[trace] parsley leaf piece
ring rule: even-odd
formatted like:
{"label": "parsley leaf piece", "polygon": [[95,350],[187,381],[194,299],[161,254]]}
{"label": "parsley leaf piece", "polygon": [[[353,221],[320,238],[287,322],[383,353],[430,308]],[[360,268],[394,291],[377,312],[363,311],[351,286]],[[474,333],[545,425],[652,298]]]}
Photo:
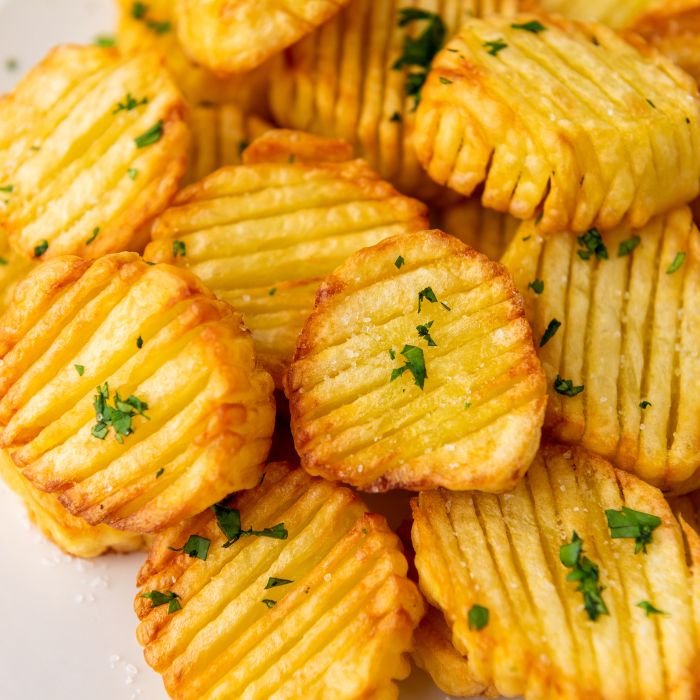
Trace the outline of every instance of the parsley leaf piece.
{"label": "parsley leaf piece", "polygon": [[148,10],[148,6],[142,2],[134,2],[131,9],[131,16],[135,19],[140,19],[144,18]]}
{"label": "parsley leaf piece", "polygon": [[584,391],[584,385],[574,386],[572,380],[568,379],[562,379],[558,374],[553,385],[556,392],[560,394],[572,397]]}
{"label": "parsley leaf piece", "polygon": [[512,29],[528,31],[534,34],[544,31],[548,28],[546,27],[537,20],[533,20],[520,24],[515,23],[510,25]]}
{"label": "parsley leaf piece", "polygon": [[590,620],[595,621],[602,615],[608,615],[609,611],[602,597],[603,588],[599,585],[599,567],[583,555],[583,541],[574,530],[571,542],[560,547],[560,561],[567,568],[573,570],[565,577],[569,581],[579,582],[576,590],[583,594],[584,608]]}
{"label": "parsley leaf piece", "polygon": [[156,479],[160,478],[164,472],[165,470],[162,466],[156,473]]}
{"label": "parsley leaf piece", "polygon": [[145,132],[139,136],[135,138],[135,143],[138,149],[157,143],[162,137],[164,132],[163,127],[164,123],[163,120],[159,120],[158,122]]}
{"label": "parsley leaf piece", "polygon": [[389,354],[389,355],[392,360],[395,359],[396,355],[396,354],[393,348],[392,348],[388,350]]}
{"label": "parsley leaf piece", "polygon": [[282,586],[293,583],[293,580],[290,580],[282,578],[273,577],[269,577],[265,589],[266,590],[270,589],[275,587]]}
{"label": "parsley leaf piece", "polygon": [[499,52],[508,47],[508,44],[500,40],[496,40],[483,43],[483,47],[488,48],[488,53],[492,56],[496,56]]}
{"label": "parsley leaf piece", "polygon": [[41,257],[48,250],[49,246],[48,240],[44,239],[38,245],[34,247],[34,257],[37,258]]}
{"label": "parsley leaf piece", "polygon": [[79,364],[75,364],[74,367],[79,376],[83,376],[85,370],[84,366]]}
{"label": "parsley leaf piece", "polygon": [[220,529],[227,538],[227,542],[222,547],[227,548],[236,542],[243,536],[250,536],[267,537],[277,539],[287,539],[288,533],[283,523],[279,523],[269,528],[265,528],[262,530],[253,530],[251,527],[246,530],[242,529],[240,516],[240,512],[220,503],[213,506],[216,519]]}
{"label": "parsley leaf piece", "polygon": [[471,402],[467,401],[466,403],[465,401],[464,407],[465,409],[469,409],[471,406],[472,405]]}
{"label": "parsley leaf piece", "polygon": [[138,175],[138,170],[134,168],[131,168],[127,170],[128,177],[132,180],[132,181],[136,179]]}
{"label": "parsley leaf piece", "polygon": [[245,140],[241,140],[238,145],[238,153],[239,157],[241,157],[250,144],[249,141]]}
{"label": "parsley leaf piece", "polygon": [[641,409],[645,409],[652,406],[651,402],[648,401],[648,400],[644,400],[640,402],[639,406]]}
{"label": "parsley leaf piece", "polygon": [[114,115],[122,111],[131,111],[142,105],[148,104],[149,101],[147,97],[145,97],[140,100],[138,100],[132,96],[133,95],[129,92],[123,102],[118,102],[115,108],[112,113]]}
{"label": "parsley leaf piece", "polygon": [[404,257],[399,255],[396,259],[394,263],[395,267],[399,270],[405,263]]}
{"label": "parsley leaf piece", "polygon": [[19,66],[17,59],[13,58],[7,58],[5,61],[5,66],[6,70],[11,72],[17,70]]}
{"label": "parsley leaf piece", "polygon": [[556,333],[561,326],[561,322],[554,317],[549,323],[539,343],[539,347],[543,347]]}
{"label": "parsley leaf piece", "polygon": [[585,234],[577,237],[577,241],[582,248],[578,251],[578,256],[583,260],[589,260],[593,254],[599,260],[608,259],[608,252],[606,247],[603,242],[600,232],[595,228],[590,228]]}
{"label": "parsley leaf piece", "polygon": [[269,608],[271,608],[275,606],[277,601],[270,599],[264,599],[260,601],[267,606]]}
{"label": "parsley leaf piece", "polygon": [[643,600],[635,604],[636,606],[644,610],[647,617],[654,615],[662,615],[666,616],[668,613],[657,608],[652,604],[649,601]]}
{"label": "parsley leaf piece", "polygon": [[[423,301],[426,300],[431,303],[436,303],[439,301],[431,287],[427,287],[418,293],[418,313],[422,312],[421,311]],[[452,309],[444,302],[439,302],[446,310],[450,311]]]}
{"label": "parsley leaf piece", "polygon": [[636,235],[632,237],[621,242],[619,245],[617,256],[622,257],[630,255],[634,250],[641,242],[641,238]]}
{"label": "parsley leaf piece", "polygon": [[146,25],[147,27],[157,34],[164,34],[170,32],[172,28],[171,22],[167,21],[158,21],[150,19],[152,20],[147,20]]}
{"label": "parsley leaf piece", "polygon": [[140,597],[152,600],[152,608],[167,604],[168,604],[168,614],[172,614],[182,609],[179,600],[179,595],[172,591],[165,593],[155,590],[153,591],[142,593]]}
{"label": "parsley leaf piece", "polygon": [[605,512],[612,539],[627,538],[635,539],[635,554],[647,551],[647,545],[651,543],[653,538],[653,531],[662,524],[662,520],[658,516],[634,510],[627,507],[623,507],[618,511],[609,508]]}
{"label": "parsley leaf piece", "polygon": [[489,622],[490,613],[488,608],[475,604],[470,609],[468,613],[468,626],[470,630],[481,630],[487,626]]}
{"label": "parsley leaf piece", "polygon": [[675,257],[673,261],[667,269],[665,274],[672,274],[678,270],[683,264],[685,260],[686,256],[686,252],[678,252]]}
{"label": "parsley leaf piece", "polygon": [[444,85],[448,85],[453,83],[453,81],[443,76],[440,76],[439,78],[439,82]]}
{"label": "parsley leaf piece", "polygon": [[206,562],[211,542],[208,538],[202,537],[198,535],[190,535],[186,543],[181,548],[168,547],[169,550],[176,552],[181,551],[187,554],[191,558],[198,558]]}
{"label": "parsley leaf piece", "polygon": [[139,336],[136,341],[137,348],[140,349],[144,346],[143,345],[144,342],[141,336]]}
{"label": "parsley leaf piece", "polygon": [[400,353],[406,360],[405,364],[401,367],[394,369],[391,374],[390,381],[391,382],[403,375],[406,371],[410,372],[414,379],[414,383],[423,390],[425,381],[427,374],[424,357],[423,350],[415,346],[406,344]]}
{"label": "parsley leaf piece", "polygon": [[116,40],[114,36],[108,35],[100,35],[94,38],[94,44],[101,48],[113,48],[116,44]]}
{"label": "parsley leaf piece", "polygon": [[528,283],[527,288],[532,290],[536,294],[538,295],[542,293],[544,289],[544,281],[537,278],[532,281]]}
{"label": "parsley leaf piece", "polygon": [[274,287],[268,291],[268,295],[270,296],[274,296],[278,290]]}
{"label": "parsley leaf piece", "polygon": [[92,232],[91,236],[86,240],[85,245],[89,245],[94,242],[95,238],[96,239],[100,232],[100,228],[99,227],[95,227]]}
{"label": "parsley leaf piece", "polygon": [[13,184],[9,184],[4,186],[0,186],[0,192],[7,193],[13,193],[14,189],[14,185]]}
{"label": "parsley leaf piece", "polygon": [[389,119],[390,122],[393,122],[400,123],[402,120],[401,114],[397,111],[396,112],[395,110]]}
{"label": "parsley leaf piece", "polygon": [[655,104],[651,99],[647,98],[646,101],[652,108],[656,109],[656,105]]}
{"label": "parsley leaf piece", "polygon": [[175,258],[179,256],[186,257],[186,246],[185,242],[178,240],[174,240],[172,248],[173,252],[173,255]]}
{"label": "parsley leaf piece", "polygon": [[9,264],[9,261],[3,257],[0,257],[0,266],[5,266]]}
{"label": "parsley leaf piece", "polygon": [[122,399],[118,392],[115,393],[113,406],[109,404],[109,387],[107,381],[101,386],[97,386],[97,393],[94,398],[93,404],[96,415],[96,425],[91,429],[91,434],[98,439],[105,439],[111,426],[114,430],[117,441],[123,444],[123,438],[133,433],[132,420],[136,415],[140,415],[147,419],[145,412],[148,408],[148,404],[134,395],[129,396],[126,400]]}
{"label": "parsley leaf piece", "polygon": [[430,329],[435,322],[431,321],[426,324],[416,326],[416,329],[420,338],[425,339],[429,347],[436,347],[437,345],[434,341],[430,334]]}

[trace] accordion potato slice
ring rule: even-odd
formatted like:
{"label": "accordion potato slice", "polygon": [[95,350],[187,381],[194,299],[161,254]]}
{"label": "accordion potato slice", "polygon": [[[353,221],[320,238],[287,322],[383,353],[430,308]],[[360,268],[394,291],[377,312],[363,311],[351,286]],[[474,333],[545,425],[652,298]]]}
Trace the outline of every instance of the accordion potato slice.
{"label": "accordion potato slice", "polygon": [[[134,604],[141,621],[136,636],[145,649],[145,660],[162,675],[169,695],[180,700],[318,698],[397,698],[398,690],[391,680],[405,678],[411,669],[404,654],[410,650],[412,634],[425,609],[416,585],[406,577],[407,564],[397,537],[390,531],[383,516],[367,513],[363,503],[348,489],[308,476],[304,471],[279,463],[268,465],[262,484],[217,508],[217,517],[209,510],[185,524],[165,531],[157,537],[137,581],[142,590]],[[172,551],[190,542],[193,535],[209,542],[203,559]],[[176,611],[147,599],[155,591],[177,601]],[[233,513],[238,526],[227,532],[224,527]],[[243,534],[253,527],[252,536],[236,538],[242,527]]]}
{"label": "accordion potato slice", "polygon": [[[660,491],[580,448],[545,446],[514,491],[499,496],[439,490],[422,493],[412,502],[414,513],[413,539],[421,588],[430,602],[444,611],[456,649],[467,656],[476,682],[493,686],[500,695],[569,700],[596,698],[667,700],[698,697],[697,663],[700,647],[693,615],[699,601],[692,585],[698,562],[697,534],[680,526]],[[609,529],[607,510],[621,518],[629,508],[634,516],[632,531]],[[650,521],[643,533],[640,517]]]}
{"label": "accordion potato slice", "polygon": [[[436,187],[423,171],[415,156],[412,140],[418,94],[434,51],[457,30],[465,17],[496,12],[511,14],[517,10],[519,0],[448,0],[444,2],[408,0],[354,0],[333,18],[297,43],[273,63],[270,85],[270,105],[275,121],[281,126],[345,139],[352,144],[358,154],[401,191],[424,200],[448,201],[455,199],[449,191]],[[425,59],[416,64],[416,53]]]}
{"label": "accordion potato slice", "polygon": [[43,263],[17,285],[13,302],[0,322],[0,443],[23,473],[39,489],[56,494],[71,513],[94,525],[102,523],[134,532],[152,532],[194,514],[234,490],[253,487],[260,477],[274,427],[273,385],[270,376],[256,365],[253,343],[238,314],[212,294],[189,272],[165,265],[150,266],[133,253],[121,253],[90,262],[67,256]]}
{"label": "accordion potato slice", "polygon": [[499,492],[513,486],[527,469],[538,447],[546,400],[545,377],[537,359],[521,299],[504,267],[440,231],[426,231],[396,236],[352,255],[326,279],[319,290],[315,307],[299,338],[295,358],[286,378],[285,390],[289,399],[293,437],[304,468],[312,474],[341,480],[368,491],[384,491],[395,488],[419,489],[441,487]]}
{"label": "accordion potato slice", "polygon": [[383,181],[361,160],[351,160],[351,149],[344,142],[275,130],[264,135],[245,151],[246,165],[222,169],[182,191],[153,227],[152,240],[145,253],[146,259],[186,266],[206,284],[241,313],[254,338],[258,356],[279,384],[292,359],[297,337],[311,310],[320,281],[351,253],[395,234],[419,230],[427,225],[425,206],[400,194],[388,183]]}
{"label": "accordion potato slice", "polygon": [[434,180],[468,196],[483,184],[482,204],[525,220],[539,215],[543,232],[585,231],[594,226],[604,230],[623,224],[641,228],[654,216],[691,201],[697,195],[700,170],[700,104],[696,85],[689,76],[638,39],[634,47],[604,25],[586,25],[535,15],[519,15],[513,18],[468,19],[458,34],[435,59],[418,108],[414,140],[418,157]]}
{"label": "accordion potato slice", "polygon": [[[5,231],[0,228],[0,314],[4,311],[11,300],[15,284],[32,268],[34,264],[12,249],[9,243],[9,239]],[[0,193],[0,199],[4,196]]]}
{"label": "accordion potato slice", "polygon": [[0,204],[0,228],[8,232],[11,246],[27,258],[48,258],[70,253],[91,259],[112,252],[143,247],[142,226],[167,206],[184,171],[189,139],[182,98],[157,57],[151,54],[123,58],[116,50],[93,47],[65,46],[56,48],[22,79],[14,91],[0,100],[0,182],[8,204]]}
{"label": "accordion potato slice", "polygon": [[42,492],[30,483],[20,472],[4,450],[0,450],[0,477],[15,494],[22,500],[28,515],[45,537],[69,555],[84,558],[93,558],[110,551],[121,552],[129,552],[142,549],[144,545],[143,537],[138,534],[113,529],[105,525],[91,526],[82,519],[69,513],[55,495]]}
{"label": "accordion potato slice", "polygon": [[599,22],[618,29],[629,27],[651,9],[664,3],[672,4],[675,0],[626,0],[622,2],[618,0],[537,0],[537,4],[545,11],[556,14],[560,14],[571,19],[589,22]]}
{"label": "accordion potato slice", "polygon": [[697,309],[700,298],[700,236],[687,206],[653,220],[641,229],[616,228],[601,235],[595,229],[581,236],[569,232],[553,237],[541,236],[534,221],[523,224],[503,258],[525,300],[526,312],[536,340],[551,336],[538,351],[547,379],[549,398],[545,427],[557,440],[583,446],[661,488],[677,492],[688,491],[700,485],[700,404],[694,387],[700,376],[700,316]]}
{"label": "accordion potato slice", "polygon": [[186,52],[194,62],[222,75],[244,72],[255,68],[272,56],[297,41],[338,12],[350,0],[316,0],[310,3],[303,0],[175,0],[178,36]]}

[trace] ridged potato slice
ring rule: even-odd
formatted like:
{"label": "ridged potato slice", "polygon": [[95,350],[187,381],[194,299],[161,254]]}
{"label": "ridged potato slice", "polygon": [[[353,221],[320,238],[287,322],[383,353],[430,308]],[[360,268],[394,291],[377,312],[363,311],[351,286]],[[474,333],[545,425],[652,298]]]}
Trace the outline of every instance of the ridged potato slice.
{"label": "ridged potato slice", "polygon": [[155,54],[123,57],[114,49],[80,46],[58,46],[22,79],[14,91],[0,99],[0,185],[5,193],[0,198],[0,229],[8,233],[11,246],[27,258],[45,259],[64,254],[77,254],[87,258],[144,246],[143,226],[166,207],[176,190],[184,170],[189,140],[182,97]]}
{"label": "ridged potato slice", "polygon": [[[449,38],[467,16],[499,12],[510,15],[518,9],[518,0],[354,0],[327,23],[297,43],[273,64],[270,86],[270,104],[276,122],[282,126],[345,139],[352,143],[357,153],[403,192],[423,199],[450,198],[450,193],[434,185],[417,162],[412,143],[417,97],[415,93],[416,84],[427,72],[435,38]],[[412,41],[420,45],[411,55],[422,63],[397,64],[405,53],[405,44]],[[413,9],[429,13],[427,18],[410,19],[403,27],[398,25]],[[423,53],[427,51],[424,60],[414,57]]]}
{"label": "ridged potato slice", "polygon": [[[145,660],[162,675],[170,696],[182,700],[246,699],[397,698],[398,690],[391,680],[405,678],[411,669],[404,654],[410,650],[412,633],[425,609],[416,585],[406,578],[407,564],[399,542],[382,516],[367,513],[363,503],[349,490],[280,463],[269,465],[261,486],[238,495],[214,516],[210,509],[190,522],[165,531],[157,538],[139,577],[140,595],[135,598],[135,609],[141,621],[136,636],[145,649]],[[239,515],[238,531],[254,528],[254,535],[242,537],[230,545],[220,526],[234,511]],[[172,551],[190,542],[193,535],[208,540],[206,559]],[[169,605],[153,606],[153,591],[175,599],[180,610],[169,611]],[[255,536],[266,529],[276,531],[277,536]]]}
{"label": "ridged potato slice", "polygon": [[[682,529],[660,491],[579,448],[545,446],[515,491],[499,496],[438,490],[422,493],[413,502],[414,517],[413,536],[421,588],[429,600],[446,614],[455,647],[469,658],[469,666],[477,682],[494,685],[499,694],[510,696],[525,694],[528,699],[691,700],[700,690],[697,672],[700,646],[693,614],[700,600],[692,584],[698,568],[698,534],[690,528]],[[638,526],[633,532],[610,530],[608,518],[624,513],[623,507],[656,521],[643,533]]]}
{"label": "ridged potato slice", "polygon": [[[169,262],[187,267],[240,312],[253,335],[258,356],[279,384],[292,359],[298,334],[311,310],[320,281],[350,254],[394,234],[419,230],[427,225],[425,205],[401,195],[360,160],[351,160],[352,150],[343,142],[276,130],[258,139],[244,152],[245,166],[224,168],[182,191],[153,227],[153,240],[144,254],[148,260]],[[174,247],[180,240],[186,254]]]}
{"label": "ridged potato slice", "polygon": [[581,233],[594,226],[605,229],[622,224],[641,227],[652,217],[694,199],[700,182],[700,103],[695,82],[663,56],[637,39],[634,47],[604,25],[587,25],[530,14],[510,18],[468,19],[458,34],[435,59],[417,112],[414,141],[418,158],[434,180],[468,196],[483,184],[482,204],[524,220],[540,215],[542,231],[555,232],[570,229]]}
{"label": "ridged potato slice", "polygon": [[218,300],[189,272],[165,265],[149,266],[134,253],[121,253],[91,262],[68,256],[43,263],[17,285],[13,301],[0,323],[0,447],[6,448],[17,466],[39,489],[58,494],[62,505],[91,524],[105,523],[117,528],[139,532],[152,532],[194,514],[233,491],[252,487],[260,477],[274,427],[273,383],[268,374],[256,365],[253,343],[240,318],[226,303]]}
{"label": "ridged potato slice", "polygon": [[669,1],[668,0],[534,0],[531,5],[539,5],[543,10],[569,18],[589,22],[599,22],[618,29],[628,27],[636,21],[651,9]]}
{"label": "ridged potato slice", "polygon": [[546,400],[545,379],[533,346],[530,327],[524,317],[523,303],[504,267],[440,231],[425,231],[393,237],[356,253],[326,278],[318,293],[316,305],[299,338],[295,358],[286,379],[294,439],[303,467],[313,474],[341,480],[368,491],[383,491],[395,488],[424,489],[438,486],[499,492],[512,487],[528,467],[538,447]]}
{"label": "ridged potato slice", "polygon": [[84,520],[69,513],[55,495],[40,491],[22,475],[4,450],[0,450],[0,477],[15,494],[22,500],[28,515],[44,536],[69,555],[84,558],[95,558],[109,551],[122,552],[129,552],[142,549],[144,545],[143,535],[117,530],[104,525],[89,526]]}
{"label": "ridged potato slice", "polygon": [[[11,300],[15,284],[31,269],[34,264],[23,256],[12,249],[9,243],[9,239],[6,232],[0,228],[0,313],[4,312],[8,304]],[[0,202],[4,194],[0,192]]]}
{"label": "ridged potato slice", "polygon": [[534,222],[523,224],[503,258],[525,300],[526,313],[538,343],[554,322],[562,324],[538,352],[546,373],[549,397],[545,428],[559,441],[581,445],[664,490],[687,491],[700,486],[700,402],[695,388],[700,380],[700,235],[688,207],[654,219],[642,229],[617,228],[601,235],[595,230],[581,236],[569,232],[553,237],[542,236]]}
{"label": "ridged potato slice", "polygon": [[349,0],[245,0],[178,0],[174,1],[178,35],[184,49],[193,61],[221,75],[244,72],[255,68],[274,55],[297,41],[337,13]]}

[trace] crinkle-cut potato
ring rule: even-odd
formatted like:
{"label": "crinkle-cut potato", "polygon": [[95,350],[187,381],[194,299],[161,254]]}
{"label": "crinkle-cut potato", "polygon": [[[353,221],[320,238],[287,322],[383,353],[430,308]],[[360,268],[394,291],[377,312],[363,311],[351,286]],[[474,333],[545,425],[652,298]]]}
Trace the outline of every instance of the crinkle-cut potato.
{"label": "crinkle-cut potato", "polygon": [[122,57],[116,50],[89,46],[63,46],[56,48],[22,79],[14,91],[0,99],[0,188],[0,230],[7,232],[12,247],[27,258],[49,258],[64,254],[76,254],[90,259],[127,249],[135,250],[143,247],[142,232],[144,225],[168,205],[184,172],[189,140],[183,99],[155,54]]}
{"label": "crinkle-cut potato", "polygon": [[538,6],[547,12],[564,16],[571,19],[589,22],[599,22],[618,29],[629,27],[651,10],[665,3],[671,4],[674,0],[532,0],[528,6]]}
{"label": "crinkle-cut potato", "polygon": [[510,215],[500,213],[482,206],[478,199],[471,198],[445,207],[438,211],[437,218],[439,228],[456,237],[471,247],[481,252],[491,259],[496,260],[500,259],[516,232],[521,222]]}
{"label": "crinkle-cut potato", "polygon": [[[353,252],[395,234],[419,230],[427,226],[426,206],[399,193],[360,160],[350,160],[353,152],[344,142],[275,130],[263,136],[244,152],[244,166],[224,168],[182,191],[167,211],[153,225],[152,240],[145,253],[146,259],[186,266],[242,314],[252,333],[259,358],[281,387],[281,378],[291,362],[298,335],[313,306],[315,294],[322,278]],[[176,249],[175,240],[182,243],[185,253]]]}
{"label": "crinkle-cut potato", "polygon": [[69,255],[43,263],[17,285],[12,303],[0,321],[0,443],[23,473],[39,489],[56,494],[71,513],[94,525],[101,523],[136,532],[153,532],[194,514],[233,491],[254,486],[260,477],[274,427],[273,383],[268,374],[257,366],[251,339],[238,314],[212,294],[189,272],[165,265],[149,266],[134,253],[121,253],[90,262]]}
{"label": "crinkle-cut potato", "polygon": [[[441,22],[445,38],[449,38],[467,16],[499,12],[509,15],[517,11],[519,0],[354,0],[331,20],[286,51],[273,65],[270,86],[270,106],[276,122],[282,126],[345,139],[352,143],[357,153],[401,191],[421,199],[454,200],[452,193],[436,186],[426,175],[416,159],[412,142],[415,116],[416,94],[407,94],[416,78],[408,78],[409,73],[425,75],[428,66],[412,65],[393,68],[403,55],[405,41],[434,36]],[[437,20],[420,19],[399,27],[400,13],[413,8],[437,14]]]}
{"label": "crinkle-cut potato", "polygon": [[175,0],[174,4],[178,37],[185,51],[192,61],[209,69],[218,75],[244,72],[254,69],[268,59],[294,43],[334,16],[350,0],[231,0]]}
{"label": "crinkle-cut potato", "polygon": [[177,37],[175,26],[175,8],[173,0],[148,0],[145,11],[141,12],[138,6],[145,3],[137,3],[132,0],[116,0],[118,11],[117,39],[120,50],[131,53],[140,53],[146,50],[154,51],[161,55],[178,86],[189,101],[195,105],[203,102],[218,104],[236,103],[246,110],[262,114],[267,112],[267,86],[269,66],[265,65],[248,73],[227,78],[218,77],[205,68],[191,61],[185,53]]}
{"label": "crinkle-cut potato", "polygon": [[48,494],[37,489],[20,472],[4,450],[0,450],[0,477],[15,494],[22,500],[28,515],[45,537],[69,555],[84,558],[95,558],[109,551],[122,552],[129,552],[144,548],[144,541],[142,535],[113,529],[105,525],[90,526],[84,520],[69,513],[53,494]]}
{"label": "crinkle-cut potato", "polygon": [[[9,240],[7,233],[0,228],[0,314],[4,311],[11,299],[15,284],[32,268],[33,263],[29,261],[10,247]],[[0,203],[4,194],[0,192]]]}
{"label": "crinkle-cut potato", "polygon": [[[581,700],[595,698],[602,700],[690,700],[700,693],[698,670],[700,643],[694,618],[700,598],[692,588],[698,565],[698,535],[689,528],[682,529],[661,492],[580,448],[545,446],[516,490],[499,496],[439,490],[422,493],[413,501],[414,518],[413,537],[421,588],[429,601],[444,611],[456,649],[467,656],[475,680],[509,697],[523,694],[530,700]],[[612,539],[605,510],[621,511],[623,507],[660,518],[643,552],[633,537]],[[560,559],[561,547],[577,539],[581,539],[582,553],[564,550],[566,567]],[[570,574],[583,576],[583,581],[567,578]]]}
{"label": "crinkle-cut potato", "polygon": [[695,82],[666,58],[637,39],[634,47],[604,25],[588,25],[529,14],[511,18],[467,19],[459,33],[435,59],[418,108],[414,140],[418,157],[434,180],[468,196],[483,184],[482,204],[525,220],[540,214],[542,231],[555,232],[569,229],[582,232],[593,226],[605,229],[624,224],[640,228],[652,217],[695,198],[700,180],[700,103]]}
{"label": "crinkle-cut potato", "polygon": [[[244,536],[229,546],[211,510],[180,527],[171,528],[159,535],[139,576],[140,593],[134,605],[141,622],[136,635],[145,649],[145,660],[162,675],[169,695],[180,700],[235,698],[244,700],[397,698],[399,692],[392,680],[405,678],[411,670],[405,654],[411,649],[412,633],[425,609],[416,585],[406,577],[407,564],[397,537],[391,532],[382,516],[367,513],[364,504],[349,490],[280,463],[268,465],[263,483],[224,505],[239,512],[242,530],[283,527],[285,539],[259,536]],[[181,547],[195,534],[210,541],[206,561],[173,551],[169,547]],[[155,607],[143,595],[156,591],[175,598],[182,609],[169,613],[168,604]]]}
{"label": "crinkle-cut potato", "polygon": [[190,120],[192,143],[187,171],[184,180],[187,185],[202,179],[222,167],[230,165],[241,165],[243,153],[252,141],[271,129],[272,125],[256,115],[246,113],[237,105],[230,104],[221,106],[214,105],[197,107],[192,110]]}
{"label": "crinkle-cut potato", "polygon": [[700,401],[696,388],[700,379],[700,235],[687,206],[650,221],[643,229],[616,228],[601,235],[595,230],[580,236],[569,232],[551,237],[542,236],[534,222],[524,222],[503,258],[525,300],[526,313],[536,339],[539,343],[554,320],[562,324],[538,352],[547,377],[549,396],[545,428],[559,441],[583,446],[662,489],[677,492],[689,491],[700,486]]}
{"label": "crinkle-cut potato", "polygon": [[285,380],[295,444],[303,467],[312,474],[341,480],[368,491],[443,487],[499,492],[512,487],[526,471],[538,448],[546,401],[545,377],[534,349],[530,327],[524,317],[523,302],[505,268],[441,231],[424,231],[394,237],[354,254],[322,282],[314,309],[299,338],[295,358]]}

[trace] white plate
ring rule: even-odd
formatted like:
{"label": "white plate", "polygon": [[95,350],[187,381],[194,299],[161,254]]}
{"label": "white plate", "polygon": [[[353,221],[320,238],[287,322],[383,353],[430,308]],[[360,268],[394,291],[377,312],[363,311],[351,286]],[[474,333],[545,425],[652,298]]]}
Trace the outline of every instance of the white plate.
{"label": "white plate", "polygon": [[[0,481],[0,550],[3,564],[0,579],[0,700],[90,700],[167,700],[160,677],[146,666],[135,638],[136,618],[132,608],[136,572],[145,555],[112,555],[85,562],[62,554],[33,529],[15,496]],[[114,13],[111,0],[0,0],[0,94],[10,90],[19,77],[58,43],[91,42],[98,35],[113,34]],[[437,690],[423,672],[415,670],[409,680],[401,684],[402,700],[444,700],[447,696]]]}

